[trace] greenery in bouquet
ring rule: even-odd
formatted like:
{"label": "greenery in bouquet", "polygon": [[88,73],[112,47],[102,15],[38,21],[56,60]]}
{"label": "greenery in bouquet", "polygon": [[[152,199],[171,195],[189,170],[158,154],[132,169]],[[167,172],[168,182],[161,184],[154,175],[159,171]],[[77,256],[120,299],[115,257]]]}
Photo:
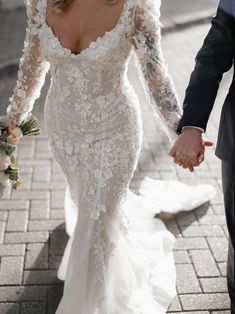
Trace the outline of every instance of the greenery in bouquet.
{"label": "greenery in bouquet", "polygon": [[4,196],[11,186],[15,189],[20,185],[21,185],[21,181],[19,179],[19,170],[16,166],[16,158],[15,154],[17,146],[21,137],[28,135],[36,135],[40,134],[40,130],[38,126],[38,119],[31,114],[18,126],[12,127],[12,124],[6,116],[0,116],[0,199]]}

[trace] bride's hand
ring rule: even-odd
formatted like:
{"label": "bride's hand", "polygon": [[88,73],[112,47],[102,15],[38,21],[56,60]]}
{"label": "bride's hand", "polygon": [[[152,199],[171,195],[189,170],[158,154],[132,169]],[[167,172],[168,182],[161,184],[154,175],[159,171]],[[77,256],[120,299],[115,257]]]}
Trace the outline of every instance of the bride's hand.
{"label": "bride's hand", "polygon": [[10,122],[10,125],[8,129],[8,131],[11,135],[12,132],[17,126],[14,122]]}
{"label": "bride's hand", "polygon": [[197,129],[188,127],[181,132],[183,133],[179,136],[170,152],[170,156],[174,158],[174,162],[180,166],[186,169],[188,168],[192,173],[195,167],[199,166],[203,162],[204,158],[205,148],[213,145],[213,143],[206,141],[202,140],[202,131]]}

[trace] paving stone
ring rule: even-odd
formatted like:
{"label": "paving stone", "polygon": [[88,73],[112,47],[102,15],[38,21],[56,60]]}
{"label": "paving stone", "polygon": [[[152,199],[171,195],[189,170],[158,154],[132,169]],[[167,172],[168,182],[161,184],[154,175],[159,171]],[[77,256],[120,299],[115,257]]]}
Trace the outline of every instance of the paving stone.
{"label": "paving stone", "polygon": [[227,273],[227,263],[217,263],[219,269],[222,276],[225,277],[226,277]]}
{"label": "paving stone", "polygon": [[169,312],[177,312],[182,310],[179,300],[178,296],[175,296],[175,297],[172,302],[169,308],[168,309]]}
{"label": "paving stone", "polygon": [[[182,312],[183,311],[179,312],[177,310],[177,314],[181,314],[185,313],[190,314],[210,314],[210,312],[208,311],[198,311],[190,312],[192,311]],[[166,312],[169,314],[172,314],[173,312],[174,311],[170,312]]]}
{"label": "paving stone", "polygon": [[24,166],[32,166],[41,167],[39,166],[44,167],[49,167],[50,165],[50,160],[36,159],[27,159],[23,158],[25,159],[19,159],[18,161],[18,165],[19,167]]}
{"label": "paving stone", "polygon": [[50,256],[49,257],[49,269],[58,269],[59,266],[62,259],[62,255],[52,255]]}
{"label": "paving stone", "polygon": [[35,221],[37,220],[29,221],[28,228],[29,231],[34,231],[47,230],[51,231],[55,229],[64,229],[64,220],[62,219],[58,219],[54,220],[41,220]]}
{"label": "paving stone", "polygon": [[44,301],[46,298],[47,286],[42,286],[36,285],[34,286],[0,286],[0,302],[5,302],[24,301]]}
{"label": "paving stone", "polygon": [[66,182],[64,181],[59,181],[57,182],[47,182],[49,183],[41,182],[33,182],[32,185],[32,190],[62,190],[61,192],[63,193],[63,189],[64,190],[66,186]]}
{"label": "paving stone", "polygon": [[196,272],[199,277],[212,277],[219,276],[219,271],[217,267],[213,257],[210,251],[208,250],[190,250],[190,254],[192,258]]}
{"label": "paving stone", "polygon": [[22,302],[21,305],[21,309],[20,314],[42,314],[46,313],[46,306],[45,302]]}
{"label": "paving stone", "polygon": [[227,226],[223,226],[223,228],[225,235],[227,239],[229,238],[229,234]]}
{"label": "paving stone", "polygon": [[6,243],[25,243],[42,242],[46,242],[48,239],[49,235],[47,231],[43,231],[37,232],[33,231],[35,232],[10,232],[5,234],[5,238],[4,241]]}
{"label": "paving stone", "polygon": [[48,303],[47,306],[47,312],[45,313],[50,314],[55,314],[59,304],[59,301],[58,303],[54,302],[52,303]]}
{"label": "paving stone", "polygon": [[194,215],[199,219],[202,217],[206,217],[208,215],[212,215],[214,214],[211,204],[205,203],[207,204],[204,204],[198,208],[194,210],[193,211]]}
{"label": "paving stone", "polygon": [[6,221],[8,217],[8,211],[0,211],[0,221]]}
{"label": "paving stone", "polygon": [[25,269],[47,269],[48,267],[48,244],[40,243],[37,243],[33,244],[29,244],[27,245],[26,256],[25,265]]}
{"label": "paving stone", "polygon": [[15,190],[14,192],[13,190],[12,197],[13,199],[26,200],[34,200],[49,199],[50,195],[51,194],[47,191],[23,191]]}
{"label": "paving stone", "polygon": [[203,291],[207,293],[218,292],[227,292],[227,282],[226,278],[222,277],[218,277],[220,278],[201,278],[200,280]]}
{"label": "paving stone", "polygon": [[24,277],[23,282],[25,285],[29,285],[31,284],[35,285],[36,284],[53,284],[62,282],[56,277],[57,273],[57,270],[29,270],[31,271],[25,270],[24,273]]}
{"label": "paving stone", "polygon": [[20,168],[20,172],[21,174],[25,173],[29,173],[33,174],[34,171],[34,167],[21,166]]}
{"label": "paving stone", "polygon": [[228,294],[224,293],[217,293],[213,294],[194,294],[180,295],[180,299],[182,303],[183,310],[189,311],[196,310],[214,310],[225,309],[229,309],[230,305]]}
{"label": "paving stone", "polygon": [[54,287],[50,286],[49,288],[48,286],[48,295],[47,299],[48,303],[52,303],[56,302],[56,303],[60,302],[61,299],[63,294],[63,289],[61,285],[55,285]]}
{"label": "paving stone", "polygon": [[203,238],[177,238],[177,240],[174,247],[175,250],[181,250],[198,249],[208,249],[208,245],[205,239]]}
{"label": "paving stone", "polygon": [[3,241],[4,235],[6,224],[5,222],[1,222],[0,220],[0,243],[4,242]]}
{"label": "paving stone", "polygon": [[63,285],[55,285],[51,287],[49,285],[48,290],[47,307],[47,314],[53,314],[55,313],[61,299],[63,294]]}
{"label": "paving stone", "polygon": [[54,209],[56,210],[51,210],[50,213],[50,219],[63,219],[64,221],[65,217],[65,210],[63,209]]}
{"label": "paving stone", "polygon": [[65,231],[60,230],[62,231],[54,231],[50,238],[50,255],[62,255],[64,252],[64,250],[68,241],[68,237]]}
{"label": "paving stone", "polygon": [[[171,219],[167,221],[165,221],[165,222],[167,229],[176,237],[180,234],[180,230],[175,220],[176,219]],[[178,242],[178,239],[177,240]]]}
{"label": "paving stone", "polygon": [[35,146],[31,144],[29,145],[19,145],[18,151],[17,154],[17,159],[29,158],[33,158],[34,156]]}
{"label": "paving stone", "polygon": [[199,224],[197,220],[197,219],[193,213],[194,212],[182,212],[177,215],[176,216],[177,221],[180,226],[199,225],[197,224]]}
{"label": "paving stone", "polygon": [[56,208],[62,208],[64,205],[65,191],[63,191],[63,193],[60,191],[56,191],[56,190],[51,192],[51,208],[55,209]]}
{"label": "paving stone", "polygon": [[178,264],[176,265],[177,277],[177,292],[178,290],[179,294],[186,293],[197,293],[201,292],[201,289],[194,269],[192,265],[190,264]]}
{"label": "paving stone", "polygon": [[212,225],[208,226],[198,225],[200,226],[190,226],[185,228],[182,232],[183,236],[186,237],[196,237],[213,236],[219,236],[224,235],[223,230],[221,227],[221,226]]}
{"label": "paving stone", "polygon": [[63,182],[65,181],[65,175],[61,172],[57,172],[59,173],[53,173],[52,176],[51,181],[54,182],[64,181]]}
{"label": "paving stone", "polygon": [[54,174],[58,173],[62,174],[62,171],[59,164],[58,163],[56,159],[54,159],[52,163],[52,173]]}
{"label": "paving stone", "polygon": [[38,159],[50,160],[50,162],[53,158],[53,156],[52,152],[36,152],[35,154],[35,158]]}
{"label": "paving stone", "polygon": [[223,215],[208,215],[206,216],[200,217],[199,219],[199,223],[202,225],[225,225],[226,223],[225,216]]}
{"label": "paving stone", "polygon": [[28,211],[10,211],[6,229],[6,231],[25,231],[27,230],[28,216]]}
{"label": "paving stone", "polygon": [[176,250],[173,251],[174,255],[174,260],[176,264],[186,264],[191,263],[189,256],[187,252],[188,251],[174,251]]}
{"label": "paving stone", "polygon": [[9,256],[5,256],[1,258],[1,262],[0,281],[1,285],[14,285],[21,284],[22,280],[23,266],[24,258],[21,256]]}
{"label": "paving stone", "polygon": [[31,200],[30,215],[30,220],[41,220],[48,219],[50,214],[50,204],[49,199],[47,200]]}
{"label": "paving stone", "polygon": [[226,238],[216,237],[208,237],[207,240],[208,238],[209,245],[212,251],[214,257],[217,262],[225,262],[227,261],[228,253],[228,242]]}
{"label": "paving stone", "polygon": [[19,314],[19,303],[0,303],[0,313],[3,314]]}
{"label": "paving stone", "polygon": [[215,214],[222,215],[220,214],[224,215],[225,213],[224,205],[222,205],[218,204],[220,205],[216,204],[214,205],[213,206],[213,210]]}
{"label": "paving stone", "polygon": [[25,251],[25,244],[1,244],[0,247],[0,256],[15,256],[20,255],[18,256],[24,255]]}
{"label": "paving stone", "polygon": [[43,139],[38,139],[36,143],[36,152],[51,152],[51,147],[49,141],[46,139],[47,140]]}
{"label": "paving stone", "polygon": [[29,209],[29,201],[27,200],[22,201],[20,200],[5,200],[1,200],[0,205],[0,210],[24,210]]}
{"label": "paving stone", "polygon": [[35,182],[39,181],[40,182],[50,182],[51,174],[51,166],[49,165],[47,166],[40,166],[35,167],[34,173],[33,176],[33,183],[35,180]]}
{"label": "paving stone", "polygon": [[227,311],[213,311],[210,313],[215,314],[231,314],[231,311],[229,310]]}
{"label": "paving stone", "polygon": [[24,191],[26,190],[27,191],[31,189],[32,181],[32,174],[27,173],[26,175],[25,173],[23,174],[20,173],[20,180],[22,183],[19,189],[19,190]]}

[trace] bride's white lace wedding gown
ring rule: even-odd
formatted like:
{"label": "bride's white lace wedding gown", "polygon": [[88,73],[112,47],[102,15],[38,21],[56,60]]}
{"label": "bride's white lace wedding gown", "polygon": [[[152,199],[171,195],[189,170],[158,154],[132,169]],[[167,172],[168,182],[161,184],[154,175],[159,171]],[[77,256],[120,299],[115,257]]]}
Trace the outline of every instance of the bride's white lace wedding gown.
{"label": "bride's white lace wedding gown", "polygon": [[135,52],[137,65],[150,102],[165,122],[169,136],[173,136],[181,113],[171,79],[164,64],[160,43],[159,0],[125,0],[120,19],[114,28],[90,43],[89,47],[76,54],[62,45],[46,22],[46,0],[26,0],[28,23],[23,57],[21,58],[17,84],[7,110],[8,118],[18,124],[29,114],[44,82],[46,72],[50,69],[51,81],[45,104],[44,116],[50,142],[54,155],[65,175],[67,183],[65,203],[66,213],[66,229],[70,237],[58,271],[58,278],[64,280],[64,295],[55,314],[156,314],[165,313],[175,294],[175,269],[172,251],[175,240],[174,236],[168,231],[161,220],[154,218],[154,215],[162,210],[172,212],[183,210],[190,210],[211,199],[214,193],[213,187],[205,185],[191,187],[178,182],[157,181],[146,176],[140,189],[140,196],[129,191],[129,184],[137,165],[142,139],[142,121],[139,100],[127,78],[127,65],[132,52]]}

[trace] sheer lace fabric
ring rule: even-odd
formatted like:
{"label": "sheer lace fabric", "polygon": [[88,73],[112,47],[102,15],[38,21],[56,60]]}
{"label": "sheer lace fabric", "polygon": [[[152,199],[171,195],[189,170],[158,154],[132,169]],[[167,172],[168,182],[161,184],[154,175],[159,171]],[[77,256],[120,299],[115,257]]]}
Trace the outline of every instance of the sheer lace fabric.
{"label": "sheer lace fabric", "polygon": [[12,96],[10,99],[11,102],[7,109],[7,114],[11,121],[17,124],[19,124],[26,118],[33,108],[34,103],[36,99],[40,96],[40,92],[45,80],[45,76],[48,71],[50,66],[48,62],[44,58],[40,46],[39,38],[38,34],[39,28],[38,30],[39,25],[37,20],[37,16],[33,13],[36,5],[36,1],[32,1],[28,2],[25,0],[27,10],[28,22],[28,26],[26,30],[26,38],[25,36],[23,55],[20,60],[17,83]]}
{"label": "sheer lace fabric", "polygon": [[[175,293],[175,270],[172,250],[175,239],[159,219],[153,219],[154,214],[162,210],[174,212],[181,210],[190,210],[213,197],[215,191],[209,186],[201,186],[192,188],[177,182],[160,182],[146,177],[142,186],[141,195],[137,196],[129,190],[129,185],[138,162],[142,141],[142,120],[139,101],[133,88],[127,78],[127,65],[133,50],[136,55],[136,59],[149,100],[164,121],[171,139],[174,135],[181,112],[172,82],[163,60],[160,42],[159,2],[155,0],[126,0],[118,23],[112,30],[99,37],[77,55],[62,45],[46,22],[46,0],[27,1],[28,23],[24,53],[21,59],[17,84],[7,112],[10,119],[18,123],[31,111],[35,100],[39,95],[47,70],[50,69],[52,79],[45,103],[44,116],[49,139],[54,155],[65,175],[67,183],[65,202],[66,218],[66,230],[70,236],[58,272],[58,278],[65,280],[63,297],[55,314],[148,314],[165,313]],[[158,197],[164,193],[164,198]]]}

